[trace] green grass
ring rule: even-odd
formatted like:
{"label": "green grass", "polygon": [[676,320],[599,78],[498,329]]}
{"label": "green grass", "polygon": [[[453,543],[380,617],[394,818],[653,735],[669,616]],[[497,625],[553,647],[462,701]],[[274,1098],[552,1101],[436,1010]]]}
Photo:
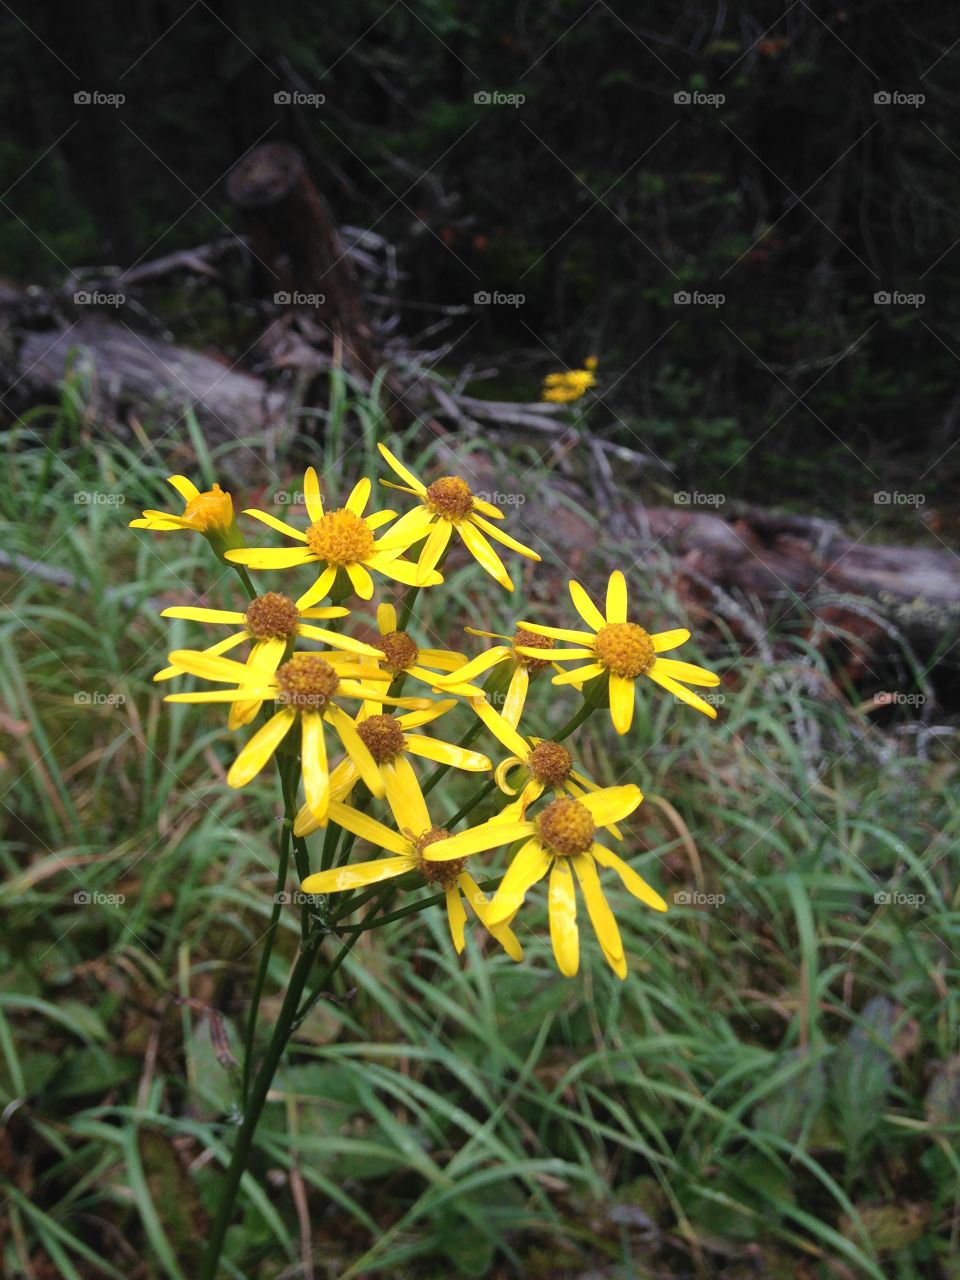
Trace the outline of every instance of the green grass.
{"label": "green grass", "polygon": [[[410,916],[365,934],[300,1032],[271,1095],[226,1251],[228,1277],[294,1276],[306,1246],[318,1277],[565,1276],[949,1276],[958,1220],[958,964],[956,756],[942,738],[917,755],[918,736],[872,725],[836,694],[819,655],[793,634],[774,635],[742,657],[722,616],[689,619],[709,665],[729,673],[716,725],[652,691],[628,740],[618,740],[598,716],[574,740],[597,781],[637,780],[647,797],[625,833],[630,860],[672,903],[667,917],[654,916],[605,879],[627,946],[631,974],[620,984],[585,928],[581,977],[564,981],[554,968],[539,894],[516,921],[527,956],[517,967],[475,932],[461,965],[438,910]],[[168,602],[237,603],[237,585],[192,538],[128,531],[141,506],[168,506],[164,444],[148,452],[92,441],[76,395],[3,439],[2,548],[20,561],[0,571],[0,820],[5,927],[0,942],[1,1271],[8,1277],[190,1277],[236,1129],[238,1088],[240,1033],[273,896],[278,794],[271,774],[239,794],[223,782],[235,749],[215,709],[163,705],[150,678],[171,647],[205,642],[203,628],[157,617]],[[472,566],[453,556],[446,590],[420,596],[419,636],[458,645],[463,622],[505,631],[532,609],[560,621],[567,573],[546,562],[510,599]],[[344,486],[373,465],[377,411],[336,383],[318,466],[337,490],[340,452],[350,442]],[[684,619],[664,564],[631,571],[631,590],[658,623]],[[268,1034],[299,937],[297,908],[289,907],[271,964],[260,1036]],[[268,493],[300,489],[299,460],[274,459],[259,473],[242,445],[235,458]],[[531,727],[546,730],[570,714],[573,698],[543,684],[531,692]],[[636,553],[601,541],[577,572],[596,591],[609,559],[630,564]],[[439,787],[430,801],[449,816],[472,788],[469,780]],[[529,504],[546,503],[550,477],[541,467],[524,479]],[[493,453],[501,475],[530,467],[535,455]],[[196,464],[176,463],[211,480],[227,457],[204,458]],[[469,712],[443,723],[444,736],[460,736]],[[424,451],[415,431],[404,444],[408,461]]]}

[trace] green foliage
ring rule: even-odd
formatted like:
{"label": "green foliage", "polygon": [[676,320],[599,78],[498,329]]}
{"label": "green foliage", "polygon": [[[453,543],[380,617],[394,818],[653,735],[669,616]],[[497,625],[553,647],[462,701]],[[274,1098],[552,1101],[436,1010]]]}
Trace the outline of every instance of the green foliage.
{"label": "green foliage", "polygon": [[[627,745],[600,723],[579,738],[586,767],[604,784],[637,767],[646,800],[624,832],[630,859],[672,902],[666,918],[645,913],[614,884],[607,888],[621,923],[631,974],[619,984],[590,940],[578,981],[557,977],[537,897],[518,925],[527,956],[520,967],[472,934],[463,966],[435,909],[396,920],[364,936],[299,1034],[271,1096],[226,1252],[234,1275],[266,1280],[300,1255],[295,1188],[309,1210],[312,1249],[342,1279],[376,1274],[413,1280],[440,1275],[683,1275],[761,1256],[768,1275],[794,1275],[810,1256],[863,1278],[948,1276],[957,1162],[957,960],[960,932],[949,852],[960,835],[955,762],[948,752],[920,756],[821,690],[823,658],[790,636],[777,636],[777,660],[738,659],[716,725],[650,695]],[[0,1159],[10,1230],[2,1239],[4,1275],[29,1278],[43,1258],[67,1278],[138,1274],[159,1280],[187,1274],[237,1128],[239,1033],[274,892],[276,790],[267,775],[239,798],[222,781],[236,748],[217,711],[162,705],[150,678],[170,649],[200,638],[196,626],[157,618],[171,600],[235,604],[234,580],[213,565],[200,538],[130,533],[125,524],[143,506],[169,504],[163,460],[117,444],[90,446],[68,395],[62,412],[6,437],[0,538],[16,562],[2,571],[0,763],[4,770],[0,962],[0,1098],[18,1160]],[[457,643],[462,622],[503,630],[532,608],[558,618],[562,579],[539,605],[519,593],[480,619],[478,569],[451,557],[441,616],[426,592],[416,625],[438,642]],[[372,462],[378,410],[334,383],[320,468],[336,492]],[[295,909],[281,915],[262,1019],[266,1037],[298,938]],[[631,586],[657,617],[683,618],[665,577],[632,571]],[[279,458],[270,485],[297,490],[300,471]],[[438,790],[437,803],[453,813],[471,784]],[[532,499],[548,493],[549,476],[534,468],[523,481]],[[710,666],[732,666],[735,649],[715,640]],[[435,466],[414,430],[405,455]],[[570,708],[546,699],[543,732]],[[531,460],[492,453],[504,476]],[[342,443],[360,439],[342,476]],[[603,566],[594,561],[579,575],[596,585]],[[673,409],[683,412],[682,379],[674,380]],[[209,480],[223,458],[197,464]]]}

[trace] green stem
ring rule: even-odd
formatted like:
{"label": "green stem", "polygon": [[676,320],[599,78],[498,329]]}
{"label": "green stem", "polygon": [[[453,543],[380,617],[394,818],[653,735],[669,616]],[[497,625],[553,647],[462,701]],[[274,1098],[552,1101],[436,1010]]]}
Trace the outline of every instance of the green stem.
{"label": "green stem", "polygon": [[292,1030],[296,1023],[298,1006],[312,966],[323,938],[323,934],[312,937],[302,948],[293,969],[280,1013],[263,1062],[256,1077],[232,1154],[225,1184],[221,1195],[198,1280],[214,1280],[242,1177],[245,1170],[255,1134],[272,1081]]}
{"label": "green stem", "polygon": [[255,980],[246,1026],[241,1092],[242,1105],[246,1104],[249,1092],[255,1036],[261,1000],[282,908],[281,895],[285,887],[289,860],[290,842],[290,826],[285,820],[281,832],[278,868],[273,909]]}
{"label": "green stem", "polygon": [[404,631],[408,624],[412,613],[413,607],[421,588],[418,586],[410,586],[407,590],[398,616],[397,627],[397,631]]}
{"label": "green stem", "polygon": [[561,742],[567,737],[595,710],[599,707],[608,688],[608,683],[606,679],[601,677],[590,682],[587,693],[583,695],[583,703],[576,713],[566,722],[556,734],[552,735],[551,740],[557,742]]}

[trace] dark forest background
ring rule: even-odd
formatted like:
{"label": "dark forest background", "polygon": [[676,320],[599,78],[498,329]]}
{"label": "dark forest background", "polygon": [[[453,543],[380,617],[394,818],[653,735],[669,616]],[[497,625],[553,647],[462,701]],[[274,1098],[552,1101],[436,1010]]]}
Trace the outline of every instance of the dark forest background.
{"label": "dark forest background", "polygon": [[[471,388],[475,394],[534,400],[543,372],[598,354],[601,403],[590,426],[671,460],[682,484],[824,508],[854,520],[877,488],[922,491],[929,503],[951,504],[956,487],[958,226],[960,143],[955,126],[958,23],[950,8],[876,3],[623,4],[562,0],[547,5],[408,3],[295,4],[100,3],[40,7],[24,17],[0,14],[8,71],[0,87],[7,126],[0,152],[0,262],[8,280],[54,284],[79,264],[125,266],[225,235],[239,221],[224,194],[225,174],[260,140],[295,142],[339,222],[376,230],[397,251],[399,306],[412,333],[434,306],[465,308],[450,324],[463,335],[448,365],[496,363],[497,377]],[[242,298],[264,281],[240,281],[230,319],[173,293],[161,302],[161,321],[178,340],[239,356],[255,331]],[[524,295],[523,306],[473,306],[480,290]],[[723,306],[674,304],[682,290],[724,294]],[[74,103],[75,93],[124,94],[122,106]],[[923,302],[875,303],[880,291],[923,296]],[[676,101],[682,93],[724,96],[722,104]],[[522,95],[522,104],[475,101],[483,94]],[[297,104],[296,95],[324,95],[323,105]]]}

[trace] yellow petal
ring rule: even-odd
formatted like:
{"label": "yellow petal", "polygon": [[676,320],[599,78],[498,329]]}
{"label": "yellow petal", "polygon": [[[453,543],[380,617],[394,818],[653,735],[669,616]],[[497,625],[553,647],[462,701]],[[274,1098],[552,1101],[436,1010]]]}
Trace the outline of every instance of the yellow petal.
{"label": "yellow petal", "polygon": [[314,583],[299,599],[297,604],[302,614],[313,604],[327,596],[335,580],[337,571],[335,566],[327,566],[319,575]]}
{"label": "yellow petal", "polygon": [[424,849],[424,857],[429,861],[448,861],[512,843],[517,840],[531,835],[534,829],[533,822],[523,821],[510,823],[500,822],[494,819],[429,845]]}
{"label": "yellow petal", "polygon": [[390,634],[397,630],[397,615],[395,606],[390,603],[382,603],[378,605],[376,614],[378,629],[381,635],[385,635]]}
{"label": "yellow petal", "polygon": [[414,840],[430,829],[432,825],[426,803],[415,774],[409,761],[401,754],[381,766],[386,789],[387,801],[399,829],[410,834]]}
{"label": "yellow petal", "polygon": [[628,892],[652,908],[662,912],[667,911],[667,904],[660,895],[619,856],[596,842],[589,851],[598,863],[617,872]]}
{"label": "yellow petal", "polygon": [[599,631],[606,623],[603,615],[580,584],[574,580],[570,580],[568,586],[574,606],[581,617],[594,632]]}
{"label": "yellow petal", "polygon": [[404,480],[417,494],[426,494],[426,488],[383,443],[379,443],[378,447],[381,454],[388,464],[400,478]]}
{"label": "yellow petal", "polygon": [[396,519],[396,512],[388,509],[383,509],[376,512],[372,512],[365,516],[364,518],[369,528],[374,531]]}
{"label": "yellow petal", "polygon": [[385,786],[383,777],[366,744],[362,741],[352,719],[339,707],[332,703],[327,708],[324,714],[327,720],[332,724],[341,740],[346,751],[355,764],[361,777],[373,795],[381,797],[385,794]]}
{"label": "yellow petal", "polygon": [[660,653],[677,647],[690,639],[690,632],[685,629],[675,629],[658,633],[651,633],[650,638],[655,652]]}
{"label": "yellow petal", "polygon": [[178,474],[167,477],[167,481],[184,500],[187,503],[199,496],[200,491],[195,484],[186,477]]}
{"label": "yellow petal", "polygon": [[355,593],[363,600],[371,600],[374,591],[373,580],[365,567],[358,563],[348,563],[345,568]]}
{"label": "yellow petal", "polygon": [[679,681],[701,687],[716,687],[720,682],[720,678],[717,674],[697,665],[674,659],[658,657],[655,661],[655,666],[661,673]]}
{"label": "yellow petal", "polygon": [[595,663],[563,672],[552,678],[552,684],[556,685],[575,684],[580,684],[603,675],[605,669],[600,663]]}
{"label": "yellow petal", "polygon": [[473,698],[469,704],[490,731],[508,750],[522,761],[526,761],[530,753],[529,745],[511,724],[493,708],[485,698]]}
{"label": "yellow petal", "polygon": [[491,537],[518,553],[538,563],[541,559],[539,554],[503,531],[496,525],[492,523],[475,513],[469,517],[471,523]]}
{"label": "yellow petal", "polygon": [[452,534],[453,527],[448,520],[438,520],[432,527],[421,549],[418,561],[418,576],[420,580],[420,585],[425,585],[447,547]]}
{"label": "yellow petal", "polygon": [[311,466],[305,471],[304,480],[304,495],[307,512],[311,522],[317,522],[322,519],[324,512],[316,470]]}
{"label": "yellow petal", "polygon": [[309,624],[300,624],[299,634],[322,641],[333,648],[352,653],[378,659],[382,657],[382,652],[370,645],[343,634]]}
{"label": "yellow petal", "polygon": [[579,965],[579,940],[576,919],[576,901],[573,877],[568,861],[561,858],[554,861],[550,876],[548,898],[548,908],[551,940],[558,967],[564,976],[571,977],[576,975]]}
{"label": "yellow petal", "polygon": [[416,867],[416,860],[404,855],[338,867],[310,875],[301,882],[301,891],[308,894],[325,894],[354,889],[397,877]]}
{"label": "yellow petal", "polygon": [[346,502],[346,508],[354,514],[361,517],[369,499],[372,486],[371,481],[363,476],[354,487]]}
{"label": "yellow petal", "polygon": [[247,509],[242,513],[256,519],[284,535],[303,543],[307,541],[306,535],[291,525],[271,514],[255,509]]}
{"label": "yellow petal", "polygon": [[400,517],[377,543],[378,550],[387,551],[404,551],[426,535],[435,518],[435,514],[422,505],[418,505]]}
{"label": "yellow petal", "polygon": [[[552,860],[538,839],[534,838],[523,845],[513,859],[490,905],[488,919],[490,924],[498,924],[511,919],[521,906],[526,894],[532,886],[546,875]],[[528,832],[533,824],[526,824]]]}
{"label": "yellow petal", "polygon": [[469,771],[484,771],[493,768],[490,759],[479,752],[467,750],[457,745],[433,739],[421,734],[407,733],[405,737],[405,749],[416,756]]}
{"label": "yellow petal", "polygon": [[660,669],[659,661],[647,672],[647,676],[681,701],[713,719],[717,718],[717,710]]}
{"label": "yellow petal", "polygon": [[296,718],[296,711],[291,708],[284,708],[275,714],[250,740],[238,755],[227,776],[229,786],[237,788],[246,785],[260,772],[290,729]]}
{"label": "yellow petal", "polygon": [[458,705],[457,700],[453,698],[447,698],[438,701],[420,710],[408,712],[398,717],[399,722],[404,730],[417,728],[433,721],[450,711],[454,707]]}
{"label": "yellow petal", "polygon": [[524,708],[529,685],[529,670],[524,666],[518,665],[513,672],[501,713],[503,720],[516,729]]}
{"label": "yellow petal", "polygon": [[[556,639],[562,639],[577,645],[592,645],[596,636],[593,632],[577,631],[569,629],[551,627],[522,620],[518,625],[518,629],[530,631],[536,634]],[[540,657],[544,656],[540,650]]]}
{"label": "yellow petal", "polygon": [[612,722],[617,733],[622,735],[629,732],[633,719],[635,704],[635,689],[633,680],[611,672],[609,683],[609,702]]}
{"label": "yellow petal", "polygon": [[160,617],[176,618],[210,623],[241,624],[245,623],[245,615],[241,612],[189,606],[178,606],[165,609],[161,612]]}
{"label": "yellow petal", "polygon": [[224,552],[225,559],[233,563],[238,563],[257,570],[280,569],[294,567],[312,562],[316,559],[306,546],[290,548],[240,548]]}
{"label": "yellow petal", "polygon": [[623,573],[619,570],[615,570],[609,577],[606,596],[606,622],[610,624],[627,622],[627,592],[625,579]]}
{"label": "yellow petal", "polygon": [[407,838],[366,814],[341,802],[331,800],[329,808],[329,818],[345,829],[370,843],[399,855],[412,857],[411,842]]}
{"label": "yellow petal", "polygon": [[455,684],[468,683],[510,656],[510,650],[503,646],[494,646],[471,660],[458,667],[450,674],[437,677],[436,684],[441,687],[447,684]]}
{"label": "yellow petal", "polygon": [[[248,633],[244,630],[218,642],[202,651],[211,655],[217,655],[222,654],[236,647],[248,638]],[[154,675],[153,680],[158,681],[167,680],[186,673],[176,666],[169,666]]]}
{"label": "yellow petal", "polygon": [[467,871],[463,871],[459,876],[457,882],[468,903],[473,909],[482,923],[512,959],[519,962],[523,956],[523,949],[513,932],[506,923],[490,924],[488,901],[486,896]]}
{"label": "yellow petal", "polygon": [[514,586],[500,558],[480,531],[474,524],[464,519],[458,526],[458,531],[467,547],[480,566],[502,586],[512,592]]}
{"label": "yellow petal", "polygon": [[260,710],[263,704],[262,700],[255,700],[251,701],[236,701],[231,704],[228,716],[228,728],[232,731],[253,722]]}
{"label": "yellow petal", "polygon": [[276,693],[276,686],[259,687],[252,685],[243,685],[229,688],[172,694],[164,697],[164,702],[192,704],[241,702],[248,700],[257,700],[272,699]]}
{"label": "yellow petal", "polygon": [[232,659],[212,654],[208,651],[177,650],[170,653],[168,661],[186,673],[210,680],[241,684],[269,684],[272,680],[273,673],[267,670],[263,671]]}
{"label": "yellow petal", "polygon": [[323,822],[327,814],[329,803],[329,778],[323,719],[319,711],[307,711],[302,714],[301,749],[301,761],[305,798],[310,811],[318,821]]}
{"label": "yellow petal", "polygon": [[387,576],[408,586],[435,586],[443,582],[443,577],[438,571],[434,570],[425,581],[421,581],[421,572],[418,565],[398,557],[389,552],[386,556],[374,555],[366,561],[369,566]]}
{"label": "yellow petal", "polygon": [[449,925],[454,946],[459,955],[463,952],[465,944],[465,935],[466,913],[458,889],[454,886],[445,889],[446,905]]}
{"label": "yellow petal", "polygon": [[625,785],[605,787],[589,792],[580,797],[580,803],[590,811],[596,825],[605,826],[622,820],[636,809],[643,800],[642,792],[634,783]]}
{"label": "yellow petal", "polygon": [[575,873],[582,889],[592,925],[606,957],[611,964],[623,958],[623,946],[616,920],[603,893],[594,862],[590,856],[582,854],[571,859]]}

